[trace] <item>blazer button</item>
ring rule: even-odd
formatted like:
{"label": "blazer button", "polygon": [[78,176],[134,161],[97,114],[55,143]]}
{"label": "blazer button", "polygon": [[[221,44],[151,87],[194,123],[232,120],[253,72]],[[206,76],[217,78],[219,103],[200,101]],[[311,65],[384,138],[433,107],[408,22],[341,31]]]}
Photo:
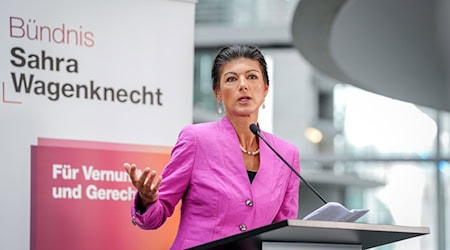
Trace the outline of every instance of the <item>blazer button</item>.
{"label": "blazer button", "polygon": [[239,227],[240,231],[242,231],[242,232],[247,230],[247,228],[245,224],[241,224]]}
{"label": "blazer button", "polygon": [[246,206],[250,206],[249,207],[253,206],[253,201],[249,199],[247,200],[246,201]]}

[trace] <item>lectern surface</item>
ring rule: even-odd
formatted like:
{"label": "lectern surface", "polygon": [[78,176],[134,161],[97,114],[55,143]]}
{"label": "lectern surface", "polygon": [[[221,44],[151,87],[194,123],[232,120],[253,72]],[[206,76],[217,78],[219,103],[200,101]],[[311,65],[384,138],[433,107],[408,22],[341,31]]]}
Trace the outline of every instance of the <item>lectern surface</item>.
{"label": "lectern surface", "polygon": [[362,249],[366,249],[430,233],[428,227],[413,227],[389,225],[383,225],[356,223],[320,221],[286,220],[280,222],[222,239],[196,247],[191,249],[199,250],[203,249],[216,250],[228,249],[257,250],[262,249],[262,242],[293,242],[316,243],[339,244],[350,244],[361,245]]}

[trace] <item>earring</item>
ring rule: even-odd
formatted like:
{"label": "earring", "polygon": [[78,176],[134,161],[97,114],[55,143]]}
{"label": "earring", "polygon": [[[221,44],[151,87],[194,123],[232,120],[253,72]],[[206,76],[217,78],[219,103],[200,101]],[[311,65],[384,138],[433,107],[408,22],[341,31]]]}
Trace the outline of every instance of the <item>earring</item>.
{"label": "earring", "polygon": [[265,109],[265,103],[262,104],[262,109]]}
{"label": "earring", "polygon": [[222,114],[223,112],[222,102],[218,101],[220,102],[217,102],[216,107],[216,111],[217,109],[218,114]]}

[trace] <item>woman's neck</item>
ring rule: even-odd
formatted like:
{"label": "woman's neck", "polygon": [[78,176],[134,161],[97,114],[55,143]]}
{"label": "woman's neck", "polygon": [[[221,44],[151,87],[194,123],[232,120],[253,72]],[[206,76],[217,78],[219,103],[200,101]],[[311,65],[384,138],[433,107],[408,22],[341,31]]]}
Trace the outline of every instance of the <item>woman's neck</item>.
{"label": "woman's neck", "polygon": [[238,139],[241,146],[242,147],[247,151],[251,151],[253,152],[259,149],[258,141],[256,136],[254,135],[250,129],[250,124],[254,123],[256,124],[257,122],[257,118],[247,117],[235,117],[229,118],[231,117],[227,116],[235,131],[238,136]]}

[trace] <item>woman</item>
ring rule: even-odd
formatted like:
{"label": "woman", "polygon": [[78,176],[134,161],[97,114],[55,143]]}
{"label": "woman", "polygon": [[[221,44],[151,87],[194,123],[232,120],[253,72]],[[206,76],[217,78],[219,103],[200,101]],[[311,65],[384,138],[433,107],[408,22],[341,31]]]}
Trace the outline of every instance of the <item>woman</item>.
{"label": "woman", "polygon": [[[218,102],[223,104],[226,115],[219,121],[185,126],[180,133],[177,142],[172,151],[170,160],[160,176],[156,177],[156,171],[146,168],[139,177],[136,173],[136,166],[126,163],[125,167],[138,191],[132,207],[132,216],[134,223],[143,229],[155,229],[161,226],[167,217],[171,216],[177,203],[182,200],[179,228],[171,249],[184,249],[283,220],[298,218],[298,199],[299,179],[271,150],[250,131],[249,125],[258,122],[258,112],[268,92],[269,84],[266,62],[260,50],[254,46],[242,45],[235,45],[222,48],[215,58],[212,73],[212,87]],[[299,172],[300,167],[298,150],[294,145],[266,132],[260,131],[266,140]]]}

